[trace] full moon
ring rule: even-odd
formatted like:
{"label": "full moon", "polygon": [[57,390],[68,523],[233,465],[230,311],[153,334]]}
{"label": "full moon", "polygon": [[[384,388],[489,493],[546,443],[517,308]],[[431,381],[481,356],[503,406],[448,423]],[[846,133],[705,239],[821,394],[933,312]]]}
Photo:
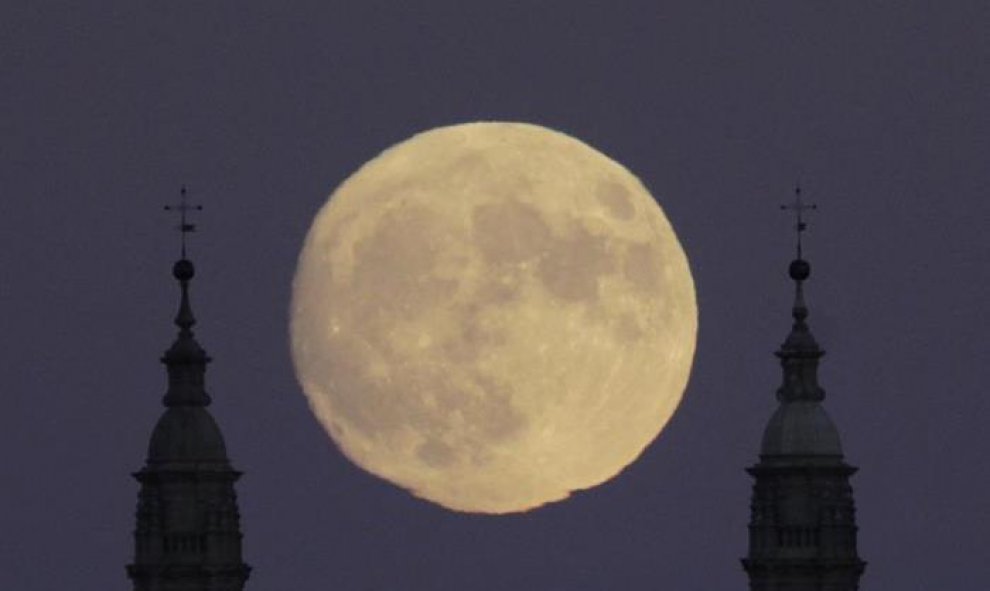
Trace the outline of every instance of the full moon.
{"label": "full moon", "polygon": [[602,484],[635,460],[666,425],[679,404],[689,376],[696,344],[697,306],[689,263],[665,214],[640,181],[623,166],[573,137],[534,124],[481,121],[424,131],[384,151],[341,184],[314,218],[298,261],[291,303],[291,347],[298,379],[316,417],[346,456],[360,467],[421,497],[456,511],[488,513],[520,512],[568,497],[571,492]]}

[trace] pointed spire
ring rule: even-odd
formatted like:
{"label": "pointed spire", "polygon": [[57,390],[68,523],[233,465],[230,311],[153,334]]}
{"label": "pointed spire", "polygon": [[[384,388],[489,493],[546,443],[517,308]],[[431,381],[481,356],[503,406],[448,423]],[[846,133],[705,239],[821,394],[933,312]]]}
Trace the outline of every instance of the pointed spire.
{"label": "pointed spire", "polygon": [[180,193],[182,197],[180,204],[173,206],[166,206],[166,210],[178,211],[180,215],[180,224],[178,228],[182,236],[181,251],[182,257],[173,265],[173,275],[179,282],[181,291],[179,308],[174,321],[179,330],[177,338],[161,359],[167,367],[169,381],[168,390],[163,400],[165,406],[208,406],[211,400],[204,388],[204,377],[206,365],[210,362],[210,358],[195,339],[192,329],[196,322],[190,303],[189,284],[195,273],[195,268],[192,262],[186,258],[186,234],[193,231],[196,227],[187,221],[186,212],[193,210],[201,210],[203,206],[189,206],[186,201],[186,189],[184,185]]}
{"label": "pointed spire", "polygon": [[801,199],[801,190],[798,186],[795,191],[795,202],[781,207],[795,212],[796,220],[797,256],[789,265],[789,276],[795,283],[795,297],[792,309],[793,324],[790,333],[776,354],[780,358],[784,373],[783,385],[777,390],[777,397],[780,402],[798,400],[824,400],[824,392],[817,382],[817,369],[818,361],[824,354],[811,332],[806,321],[809,313],[804,297],[803,283],[810,277],[811,265],[803,258],[802,235],[807,229],[807,224],[803,218],[803,211],[818,209],[816,204],[804,204]]}
{"label": "pointed spire", "polygon": [[188,289],[189,282],[195,274],[195,270],[192,262],[187,259],[182,258],[173,265],[173,276],[180,282],[181,296],[179,309],[174,321],[182,333],[187,333],[191,334],[191,329],[195,324],[196,320],[192,312],[189,300]]}

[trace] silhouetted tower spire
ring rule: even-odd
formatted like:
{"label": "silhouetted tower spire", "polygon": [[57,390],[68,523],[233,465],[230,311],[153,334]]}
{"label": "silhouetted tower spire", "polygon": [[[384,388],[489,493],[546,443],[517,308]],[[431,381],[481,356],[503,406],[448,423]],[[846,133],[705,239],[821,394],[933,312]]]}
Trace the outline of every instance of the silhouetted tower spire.
{"label": "silhouetted tower spire", "polygon": [[134,560],[126,569],[136,591],[241,591],[251,568],[242,561],[239,515],[234,484],[241,474],[231,467],[220,429],[207,409],[211,399],[205,389],[204,374],[210,358],[195,339],[192,329],[196,322],[190,305],[189,284],[195,272],[192,262],[186,258],[185,236],[195,228],[186,220],[186,212],[201,207],[186,205],[186,191],[183,187],[181,205],[167,208],[181,213],[182,256],[173,267],[173,275],[180,284],[180,304],[174,321],[179,330],[176,339],[161,359],[167,368],[168,384],[163,400],[166,409],[152,432],[145,466],[133,475],[141,485],[138,502]]}
{"label": "silhouetted tower spire", "polygon": [[866,564],[858,557],[854,499],[849,479],[857,469],[845,463],[837,430],[822,406],[825,394],[817,380],[818,361],[825,355],[806,324],[809,312],[804,299],[803,285],[810,275],[810,265],[803,257],[801,237],[806,228],[802,213],[816,206],[802,203],[798,188],[794,204],[784,207],[794,210],[797,218],[797,257],[790,263],[789,276],[795,283],[795,297],[792,309],[792,329],[775,355],[781,360],[783,380],[776,394],[779,405],[765,428],[758,463],[746,470],[754,478],[749,529],[749,554],[742,560],[751,591],[855,591]]}

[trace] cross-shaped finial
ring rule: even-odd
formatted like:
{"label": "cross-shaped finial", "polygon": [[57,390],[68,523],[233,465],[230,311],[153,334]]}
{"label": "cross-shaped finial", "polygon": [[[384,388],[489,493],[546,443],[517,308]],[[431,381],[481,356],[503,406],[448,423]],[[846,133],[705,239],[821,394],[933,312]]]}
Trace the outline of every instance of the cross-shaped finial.
{"label": "cross-shaped finial", "polygon": [[803,216],[804,211],[817,209],[817,204],[807,204],[802,201],[801,196],[801,189],[799,185],[795,189],[795,199],[793,203],[789,204],[781,205],[781,210],[791,210],[795,212],[796,219],[797,247],[797,258],[802,259],[802,234],[808,228]]}
{"label": "cross-shaped finial", "polygon": [[183,184],[180,190],[180,203],[173,205],[167,205],[163,208],[168,211],[179,211],[180,223],[177,227],[181,234],[181,255],[184,260],[186,257],[186,234],[195,231],[195,224],[187,222],[187,212],[192,211],[200,211],[203,209],[202,205],[191,205],[187,203],[187,188]]}

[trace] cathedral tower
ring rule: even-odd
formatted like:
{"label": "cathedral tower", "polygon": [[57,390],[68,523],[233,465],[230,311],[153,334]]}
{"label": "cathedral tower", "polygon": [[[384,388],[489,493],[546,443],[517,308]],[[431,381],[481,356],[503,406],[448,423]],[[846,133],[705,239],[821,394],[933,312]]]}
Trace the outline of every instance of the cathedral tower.
{"label": "cathedral tower", "polygon": [[[152,432],[145,466],[133,475],[141,485],[137,506],[134,560],[126,569],[135,591],[242,591],[251,568],[242,561],[239,515],[234,484],[241,474],[231,467],[219,427],[207,409],[211,400],[204,387],[204,374],[210,359],[195,339],[192,330],[195,320],[190,307],[188,288],[194,273],[193,263],[186,259],[183,247],[183,257],[174,265],[173,274],[180,284],[181,300],[175,323],[179,329],[177,338],[161,359],[167,368],[168,386],[163,402],[166,409]],[[183,220],[183,233],[193,228]]]}
{"label": "cathedral tower", "polygon": [[858,556],[854,501],[849,479],[857,469],[844,462],[838,431],[822,406],[825,395],[817,380],[818,363],[824,354],[807,325],[808,312],[803,295],[803,284],[810,274],[810,264],[802,258],[800,238],[805,226],[800,213],[809,206],[802,205],[799,198],[795,206],[798,216],[798,256],[790,265],[789,274],[795,285],[795,302],[792,309],[793,325],[789,335],[776,353],[783,369],[783,381],[776,394],[779,405],[765,429],[758,463],[746,470],[755,480],[752,493],[748,556],[741,561],[750,581],[750,591],[856,591],[865,564]]}

